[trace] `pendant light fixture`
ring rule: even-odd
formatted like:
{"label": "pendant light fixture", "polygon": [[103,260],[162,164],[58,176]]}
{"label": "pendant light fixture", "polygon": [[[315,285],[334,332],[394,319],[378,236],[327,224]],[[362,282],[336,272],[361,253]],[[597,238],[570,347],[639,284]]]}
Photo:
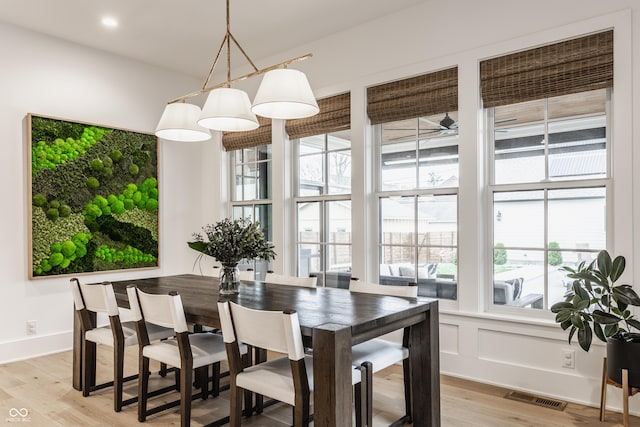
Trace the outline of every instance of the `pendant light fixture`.
{"label": "pendant light fixture", "polygon": [[[286,68],[289,64],[309,58],[311,53],[259,70],[230,32],[230,23],[229,0],[226,0],[226,32],[204,83],[201,89],[170,101],[166,107],[156,130],[156,135],[161,138],[179,141],[202,141],[210,138],[209,129],[228,132],[246,131],[255,129],[259,126],[256,114],[267,118],[290,119],[309,117],[319,112],[318,106],[305,74],[300,71]],[[231,40],[235,44],[255,71],[237,78],[231,78]],[[261,74],[265,74],[252,107],[245,91],[230,87],[234,83]],[[226,47],[227,77],[226,81],[220,84],[209,86],[210,80],[224,48]],[[209,94],[201,111],[197,105],[186,103],[188,99],[205,93]]]}

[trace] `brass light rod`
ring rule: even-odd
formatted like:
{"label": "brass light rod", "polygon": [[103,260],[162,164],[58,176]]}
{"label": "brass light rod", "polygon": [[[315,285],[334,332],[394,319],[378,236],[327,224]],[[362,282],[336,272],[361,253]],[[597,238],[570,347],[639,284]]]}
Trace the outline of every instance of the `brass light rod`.
{"label": "brass light rod", "polygon": [[169,101],[168,104],[185,101],[190,98],[209,92],[217,88],[224,87],[224,86],[228,87],[232,84],[275,69],[285,67],[292,63],[308,59],[312,57],[311,53],[304,55],[261,69],[257,70],[239,77],[232,79],[226,81],[216,85],[207,87],[191,93],[182,96]]}
{"label": "brass light rod", "polygon": [[[213,90],[224,86],[231,87],[231,84],[278,68],[285,67],[291,63],[310,58],[312,55],[308,54],[259,70],[232,34],[230,30],[230,15],[229,0],[226,0],[226,32],[222,42],[208,73],[207,77],[203,85],[201,90],[197,91],[169,101],[168,104],[179,102],[183,102],[187,99]],[[234,43],[255,71],[231,80],[231,41],[235,42]],[[226,44],[227,80],[217,85],[207,87],[219,59]]]}

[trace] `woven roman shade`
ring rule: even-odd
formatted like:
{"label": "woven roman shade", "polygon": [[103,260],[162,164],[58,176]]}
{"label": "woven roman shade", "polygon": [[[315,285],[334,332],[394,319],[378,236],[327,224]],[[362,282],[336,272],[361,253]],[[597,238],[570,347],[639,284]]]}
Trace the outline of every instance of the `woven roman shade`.
{"label": "woven roman shade", "polygon": [[388,83],[367,88],[367,112],[372,124],[376,124],[426,116],[458,110],[458,71],[457,67],[443,70]]}
{"label": "woven roman shade", "polygon": [[243,132],[224,132],[222,139],[222,143],[226,151],[230,151],[261,146],[271,144],[272,139],[272,128],[271,119],[258,116],[259,127],[255,130]]}
{"label": "woven roman shade", "polygon": [[317,115],[302,119],[290,120],[286,121],[286,130],[290,139],[298,139],[310,136],[324,134],[350,129],[350,92],[317,100],[320,111]]}
{"label": "woven roman shade", "polygon": [[480,65],[481,89],[483,106],[487,108],[599,89],[613,87],[613,30],[602,32],[524,51],[482,61]]}

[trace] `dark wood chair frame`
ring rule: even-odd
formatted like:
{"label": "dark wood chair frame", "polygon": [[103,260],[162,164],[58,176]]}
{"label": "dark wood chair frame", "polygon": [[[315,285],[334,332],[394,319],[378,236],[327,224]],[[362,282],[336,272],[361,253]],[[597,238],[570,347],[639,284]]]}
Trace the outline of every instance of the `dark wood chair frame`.
{"label": "dark wood chair frame", "polygon": [[[149,392],[148,388],[150,375],[149,370],[150,358],[143,356],[143,348],[150,343],[144,318],[136,322],[139,347],[139,372],[143,373],[140,377],[138,384],[138,421],[143,422],[149,416],[180,405],[180,414],[181,426],[189,426],[191,415],[191,401],[199,399],[206,400],[210,394],[214,397],[218,396],[220,392],[229,388],[220,386],[220,378],[226,375],[220,373],[220,361],[212,364],[212,375],[209,376],[208,366],[197,367],[195,377],[193,373],[193,356],[189,339],[190,332],[177,332],[176,336],[181,360],[181,367],[174,367],[176,374],[176,385]],[[148,408],[148,398],[163,393],[169,390],[178,390],[181,398],[152,408]],[[208,425],[210,427],[220,426],[228,423],[229,417],[225,417]],[[192,386],[199,388],[201,392],[193,393]],[[174,291],[168,295],[177,295],[178,293]],[[212,382],[212,389],[209,390],[209,382]]]}
{"label": "dark wood chair frame", "polygon": [[[229,423],[231,427],[240,427],[242,415],[252,412],[251,404],[252,400],[252,393],[242,389],[236,384],[236,378],[248,365],[248,359],[241,357],[238,339],[226,344],[230,376],[230,416]],[[293,427],[299,427],[308,426],[314,417],[310,411],[310,390],[304,358],[297,360],[290,360],[291,371],[295,391],[295,404],[293,408]],[[367,381],[365,363],[359,369],[361,373],[361,382],[354,386],[356,414],[356,427],[365,427],[364,421],[371,417],[371,406],[367,397],[371,397],[371,388]],[[295,310],[284,310],[284,314],[294,314]],[[248,410],[243,411],[243,396],[245,402],[245,406]],[[257,412],[262,412],[261,407]]]}
{"label": "dark wood chair frame", "polygon": [[[138,379],[138,373],[124,378],[124,360],[125,340],[121,321],[119,316],[109,316],[110,328],[113,335],[113,380],[99,384],[95,384],[96,374],[96,343],[86,340],[85,333],[96,328],[97,318],[96,313],[87,309],[83,299],[83,308],[75,311],[81,330],[81,344],[82,366],[81,379],[83,396],[87,397],[92,392],[114,386],[114,412],[120,412],[123,407],[138,402],[138,395],[123,401],[123,387],[126,382]],[[162,362],[159,374],[163,377],[175,369],[170,369]],[[176,387],[168,387],[156,391],[153,395],[159,395]],[[69,279],[76,283],[80,292],[80,297],[84,299],[78,278]]]}
{"label": "dark wood chair frame", "polygon": [[109,316],[110,327],[113,335],[113,380],[100,384],[95,384],[96,370],[96,343],[89,341],[85,338],[86,332],[96,328],[96,313],[87,309],[83,297],[78,278],[72,278],[71,281],[76,283],[80,292],[80,296],[83,300],[83,307],[75,312],[80,323],[81,331],[81,353],[83,358],[81,378],[83,396],[86,397],[92,392],[109,387],[113,387],[114,393],[114,412],[120,412],[124,406],[137,402],[137,396],[123,401],[123,383],[139,378],[137,374],[125,378],[123,374],[124,370],[124,336],[120,319],[118,315],[114,316]]}
{"label": "dark wood chair frame", "polygon": [[[363,392],[367,394],[361,398],[362,404],[367,405],[365,409],[359,412],[365,417],[363,424],[359,424],[356,418],[356,424],[369,427],[373,426],[372,415],[373,389],[372,391],[373,379],[373,365],[367,361],[361,364],[361,374],[367,379],[362,382],[362,386],[367,389]],[[410,359],[406,358],[402,361],[403,367],[403,384],[405,399],[405,414],[394,422],[388,427],[398,427],[403,425],[413,423],[412,418],[411,371]],[[403,346],[408,348],[410,328],[405,328],[403,332]],[[356,417],[358,417],[358,407],[356,407]],[[356,400],[358,395],[356,391]]]}

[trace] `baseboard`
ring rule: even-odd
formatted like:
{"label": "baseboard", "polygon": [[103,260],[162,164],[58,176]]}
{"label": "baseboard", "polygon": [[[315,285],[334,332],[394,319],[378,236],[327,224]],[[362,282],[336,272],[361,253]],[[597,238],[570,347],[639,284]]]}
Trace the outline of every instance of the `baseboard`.
{"label": "baseboard", "polygon": [[38,335],[18,340],[0,343],[0,364],[4,364],[38,357],[46,355],[70,350],[72,347],[72,340],[73,336],[71,331],[47,335]]}
{"label": "baseboard", "polygon": [[[539,394],[547,397],[554,398],[581,405],[590,407],[599,408],[599,403],[578,399],[571,399],[566,396],[550,393],[546,393],[515,386],[499,382],[489,380],[485,378],[480,378],[448,371],[441,370],[441,374],[460,379],[477,382],[484,384],[495,386],[510,390],[514,390],[529,393]],[[622,405],[617,403],[612,404],[612,400],[616,400],[616,397],[611,394],[616,390],[620,393],[620,397],[622,393],[621,389],[610,386],[607,389],[609,393],[607,399],[607,411],[612,411],[622,413]],[[635,400],[632,397],[629,401],[630,405],[629,414],[633,416],[640,416],[640,411],[636,410],[632,407]]]}

